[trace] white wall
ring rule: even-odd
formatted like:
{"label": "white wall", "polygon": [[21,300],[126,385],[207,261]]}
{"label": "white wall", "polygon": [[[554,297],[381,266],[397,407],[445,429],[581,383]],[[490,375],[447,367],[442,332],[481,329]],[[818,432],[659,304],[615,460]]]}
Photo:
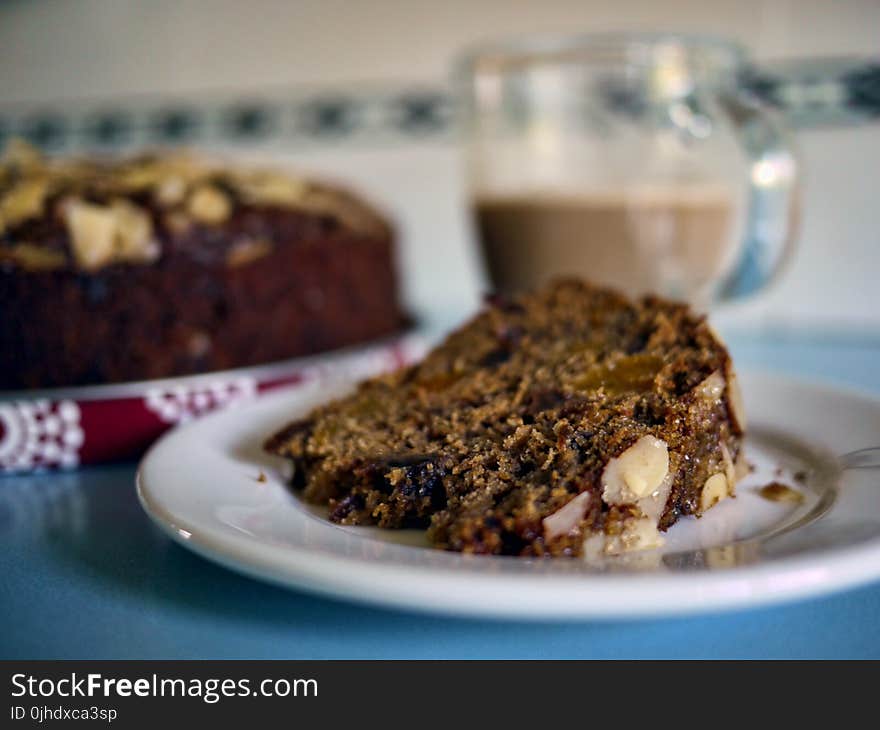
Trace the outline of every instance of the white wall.
{"label": "white wall", "polygon": [[[817,0],[692,0],[642,1],[552,0],[529,2],[510,0],[302,0],[295,2],[262,0],[9,0],[0,4],[0,100],[5,106],[49,100],[220,89],[237,90],[373,80],[439,81],[445,79],[452,54],[464,44],[485,37],[536,31],[579,31],[629,29],[705,32],[737,37],[763,59],[816,54],[880,54],[880,2],[821,2]],[[797,261],[775,289],[741,310],[739,322],[832,328],[869,327],[880,332],[880,227],[877,223],[877,175],[880,170],[880,126],[857,129],[807,132],[799,137],[807,170],[803,232]],[[307,166],[330,169],[370,186],[401,219],[407,238],[404,254],[410,294],[420,308],[466,306],[473,301],[479,275],[469,250],[454,146],[379,151],[311,150],[301,159]]]}
{"label": "white wall", "polygon": [[628,29],[681,30],[729,35],[746,42],[763,58],[798,54],[880,53],[880,3],[868,0],[835,2],[816,0],[637,0],[532,0],[274,0],[8,0],[0,5],[0,99],[10,100],[123,93],[343,81],[355,79],[429,79],[445,75],[451,53],[462,44],[486,37],[523,32]]}

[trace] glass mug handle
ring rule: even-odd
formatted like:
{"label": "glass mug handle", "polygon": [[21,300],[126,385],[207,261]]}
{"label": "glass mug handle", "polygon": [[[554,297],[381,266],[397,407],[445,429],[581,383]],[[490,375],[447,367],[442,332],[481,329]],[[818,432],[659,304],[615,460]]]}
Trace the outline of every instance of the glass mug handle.
{"label": "glass mug handle", "polygon": [[740,78],[739,91],[723,100],[737,128],[749,162],[749,190],[743,247],[738,264],[722,285],[718,294],[721,300],[739,298],[760,290],[771,281],[789,256],[799,218],[799,167],[788,129],[849,126],[880,120],[880,59],[849,57],[845,58],[801,58],[746,68]]}
{"label": "glass mug handle", "polygon": [[791,253],[798,226],[800,168],[788,128],[778,113],[753,95],[741,91],[723,97],[722,102],[736,129],[747,160],[746,218],[744,222],[739,258],[732,271],[718,287],[717,299],[721,301],[742,298],[763,289],[779,272]]}

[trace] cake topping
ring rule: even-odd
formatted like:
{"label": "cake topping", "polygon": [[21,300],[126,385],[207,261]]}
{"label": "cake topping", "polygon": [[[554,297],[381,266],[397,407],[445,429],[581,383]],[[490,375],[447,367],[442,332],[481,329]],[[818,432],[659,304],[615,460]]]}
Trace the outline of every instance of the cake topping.
{"label": "cake topping", "polygon": [[153,236],[153,225],[150,216],[142,209],[122,199],[112,201],[110,208],[114,217],[116,239],[115,243],[117,259],[121,261],[138,262],[147,262],[155,260],[159,254],[159,247]]}
{"label": "cake topping", "polygon": [[8,249],[33,240],[27,226],[41,218],[52,223],[63,222],[70,237],[71,261],[88,272],[118,262],[151,262],[160,254],[158,238],[153,235],[154,221],[164,221],[169,232],[184,235],[193,223],[209,226],[222,226],[242,207],[253,206],[297,211],[328,218],[361,234],[386,233],[386,223],[366,205],[340,189],[305,180],[283,172],[268,170],[243,170],[184,153],[154,154],[119,160],[46,159],[25,143],[15,140],[9,144],[0,164],[0,248],[6,249],[2,259],[31,270],[23,261],[36,261],[30,254],[11,254]]}
{"label": "cake topping", "polygon": [[187,206],[188,211],[192,217],[200,223],[211,224],[221,223],[227,219],[231,213],[232,207],[229,197],[214,186],[209,184],[200,184],[191,194]]}
{"label": "cake topping", "polygon": [[272,171],[264,170],[240,172],[233,177],[233,183],[236,189],[244,199],[254,204],[287,206],[301,203],[309,191],[309,185],[301,180]]}
{"label": "cake topping", "polygon": [[83,202],[79,200],[71,200],[64,208],[64,218],[70,234],[73,253],[79,266],[86,270],[98,269],[113,260],[115,233],[115,222],[113,214],[108,208]]}
{"label": "cake topping", "polygon": [[155,198],[159,204],[165,207],[172,207],[181,204],[186,197],[187,187],[184,177],[173,175],[157,183],[155,191]]}
{"label": "cake topping", "polygon": [[588,491],[579,494],[557,511],[544,518],[542,522],[545,540],[549,541],[561,536],[570,534],[584,518],[589,507],[591,495]]}
{"label": "cake topping", "polygon": [[601,481],[603,489],[602,497],[605,504],[630,504],[649,495],[661,485],[666,477],[669,469],[669,457],[667,443],[653,436],[647,435],[642,437],[620,455],[609,461],[602,475]]}
{"label": "cake topping", "polygon": [[70,234],[72,249],[78,266],[86,271],[95,270],[113,262],[147,262],[155,259],[159,253],[158,244],[152,239],[152,224],[149,215],[125,200],[114,200],[108,207],[72,199],[63,204],[63,216]]}
{"label": "cake topping", "polygon": [[18,243],[8,247],[0,247],[0,261],[11,261],[21,268],[28,271],[48,271],[63,268],[67,263],[67,258],[62,251],[29,243]]}
{"label": "cake topping", "polygon": [[725,386],[725,381],[723,377],[718,371],[715,371],[697,386],[697,391],[700,396],[710,401],[715,401],[722,397]]}
{"label": "cake topping", "polygon": [[263,257],[271,253],[273,246],[270,241],[263,239],[243,239],[234,245],[228,252],[226,256],[226,265],[231,268],[235,268],[246,265]]}
{"label": "cake topping", "polygon": [[6,192],[0,201],[0,218],[5,226],[10,227],[31,218],[37,217],[42,214],[47,193],[49,189],[49,180],[44,178],[22,180]]}
{"label": "cake topping", "polygon": [[43,164],[43,159],[38,150],[34,147],[23,140],[18,138],[13,138],[8,142],[3,154],[2,163],[4,167],[20,170],[39,167]]}
{"label": "cake topping", "polygon": [[728,402],[730,413],[735,425],[741,433],[746,432],[747,424],[745,413],[745,409],[737,375],[730,363],[728,363],[727,381],[728,387]]}
{"label": "cake topping", "polygon": [[700,511],[704,512],[728,496],[729,491],[727,478],[724,473],[717,473],[707,479],[701,494],[700,503]]}
{"label": "cake topping", "polygon": [[720,449],[722,457],[722,461],[724,468],[724,473],[728,481],[728,485],[735,485],[740,477],[737,473],[736,466],[724,441],[721,441],[720,445]]}

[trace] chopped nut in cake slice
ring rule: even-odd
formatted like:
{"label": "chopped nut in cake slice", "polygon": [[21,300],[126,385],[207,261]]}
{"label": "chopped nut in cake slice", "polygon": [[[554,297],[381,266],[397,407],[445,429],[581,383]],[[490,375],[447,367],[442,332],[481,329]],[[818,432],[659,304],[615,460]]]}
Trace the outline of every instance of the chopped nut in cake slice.
{"label": "chopped nut in cake slice", "polygon": [[681,515],[699,515],[733,492],[745,421],[728,352],[703,319],[685,306],[650,296],[635,303],[614,292],[574,281],[559,281],[533,294],[509,301],[497,300],[413,367],[362,383],[353,395],[320,408],[267,441],[267,450],[288,458],[294,466],[293,484],[308,500],[330,506],[330,519],[344,524],[395,527],[425,526],[435,547],[465,552],[519,555],[612,555],[662,545],[662,535]]}

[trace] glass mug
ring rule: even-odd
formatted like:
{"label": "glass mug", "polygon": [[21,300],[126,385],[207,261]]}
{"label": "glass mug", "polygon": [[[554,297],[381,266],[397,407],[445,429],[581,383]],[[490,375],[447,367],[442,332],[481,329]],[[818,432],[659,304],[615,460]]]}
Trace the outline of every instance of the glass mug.
{"label": "glass mug", "polygon": [[548,39],[528,39],[483,46],[465,55],[457,67],[463,105],[469,188],[484,257],[494,289],[506,293],[532,287],[556,275],[576,275],[635,294],[652,292],[689,301],[702,308],[764,288],[791,253],[798,220],[799,165],[782,118],[755,93],[760,85],[745,86],[746,56],[736,43],[700,37],[620,34]]}

